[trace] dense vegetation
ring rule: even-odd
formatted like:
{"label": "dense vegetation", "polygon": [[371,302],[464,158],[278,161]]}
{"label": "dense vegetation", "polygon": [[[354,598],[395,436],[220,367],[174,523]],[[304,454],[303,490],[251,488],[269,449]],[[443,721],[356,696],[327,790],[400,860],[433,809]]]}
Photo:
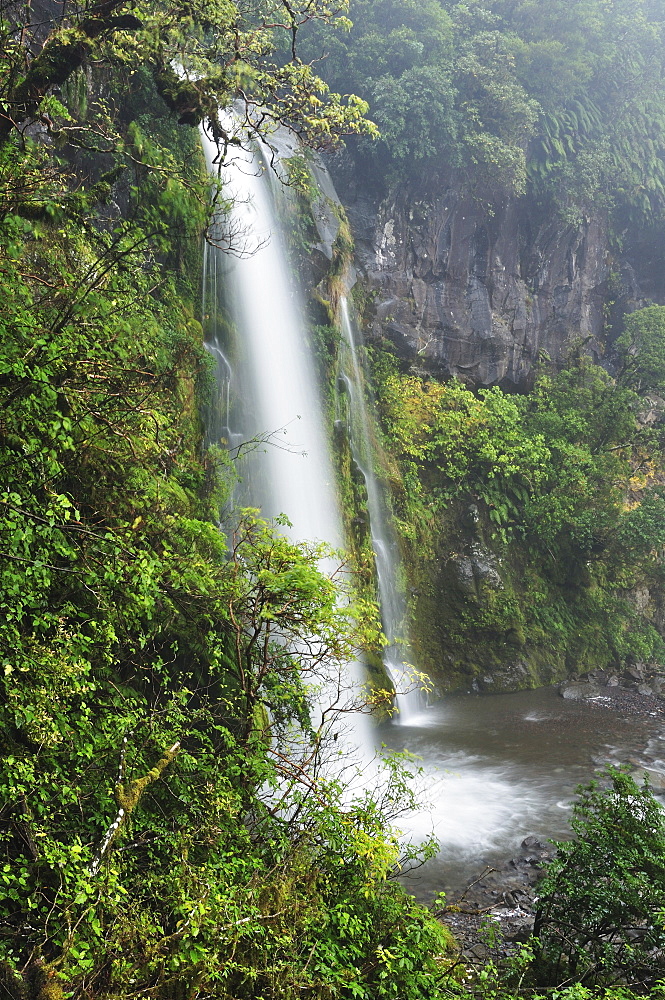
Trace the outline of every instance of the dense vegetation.
{"label": "dense vegetation", "polygon": [[[444,383],[402,369],[393,355],[376,345],[372,348],[373,370],[398,528],[405,544],[412,583],[419,591],[414,602],[416,616],[431,614],[423,587],[435,587],[444,621],[437,638],[449,659],[442,669],[432,661],[425,628],[422,652],[445,682],[469,683],[477,673],[495,673],[494,683],[517,686],[598,667],[616,670],[632,660],[662,661],[663,641],[653,622],[628,598],[639,587],[657,591],[662,584],[665,510],[661,405],[655,395],[663,379],[663,307],[651,306],[630,315],[620,342],[621,370],[616,378],[578,352],[561,371],[544,362],[531,393],[513,397],[496,388],[475,392],[455,381]],[[462,552],[473,558],[482,555],[492,563],[483,580],[462,580]],[[500,672],[517,659],[533,664],[531,679],[502,677]],[[425,578],[432,569],[440,575],[434,585]]]}
{"label": "dense vegetation", "polygon": [[[80,997],[425,997],[449,964],[450,937],[429,911],[414,904],[392,879],[404,853],[386,822],[411,802],[400,768],[391,763],[380,787],[352,795],[353,753],[336,739],[335,718],[354,701],[338,673],[355,651],[377,640],[372,607],[347,599],[319,569],[321,547],[293,546],[251,511],[234,514],[222,533],[214,523],[234,477],[224,452],[203,448],[199,410],[212,382],[198,319],[200,237],[207,221],[209,192],[195,133],[186,127],[207,116],[217,131],[216,106],[240,92],[275,118],[286,114],[316,145],[347,129],[364,128],[355,103],[340,102],[297,60],[278,65],[271,55],[270,4],[249,14],[231,4],[182,8],[106,4],[54,21],[48,7],[11,6],[2,24],[0,187],[1,357],[0,670],[0,990],[16,1000]],[[191,52],[192,82],[172,74],[172,60]],[[308,701],[313,683],[328,722],[310,716]],[[309,3],[292,18],[328,15]]]}
{"label": "dense vegetation", "polygon": [[665,207],[663,66],[665,7],[657,0],[581,0],[575,3],[559,0],[543,4],[510,0],[455,2],[448,0],[357,0],[353,7],[353,28],[347,35],[321,30],[310,32],[308,52],[322,56],[321,71],[336,89],[351,91],[367,99],[382,135],[378,145],[359,144],[360,161],[376,177],[441,177],[457,167],[482,199],[530,191],[570,216],[593,207],[619,208],[622,218],[661,218]]}
{"label": "dense vegetation", "polygon": [[602,788],[596,781],[581,789],[572,820],[575,839],[557,844],[558,853],[540,884],[535,931],[536,964],[542,982],[577,980],[589,986],[621,980],[647,987],[661,980],[664,972],[662,902],[665,885],[665,823],[662,810],[647,787],[639,788],[625,773],[609,769],[609,787]]}

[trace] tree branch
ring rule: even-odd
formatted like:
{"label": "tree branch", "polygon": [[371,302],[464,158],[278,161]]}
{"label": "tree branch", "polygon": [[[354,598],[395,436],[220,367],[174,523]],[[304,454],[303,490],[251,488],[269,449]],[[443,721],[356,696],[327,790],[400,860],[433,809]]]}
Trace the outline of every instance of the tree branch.
{"label": "tree branch", "polygon": [[102,862],[125,825],[128,818],[137,806],[147,787],[160,778],[165,769],[175,757],[180,747],[180,742],[175,743],[164,755],[155,766],[142,777],[129,782],[121,780],[124,773],[124,757],[126,750],[126,739],[123,744],[119,774],[119,779],[115,787],[115,797],[119,808],[113,821],[108,828],[93,858],[90,868],[90,875],[94,877],[99,873]]}

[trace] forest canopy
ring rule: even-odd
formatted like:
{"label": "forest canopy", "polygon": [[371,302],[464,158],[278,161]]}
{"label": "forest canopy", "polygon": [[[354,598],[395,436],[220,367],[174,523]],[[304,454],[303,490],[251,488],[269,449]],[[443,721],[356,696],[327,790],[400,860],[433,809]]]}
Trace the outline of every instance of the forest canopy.
{"label": "forest canopy", "polygon": [[346,34],[333,34],[325,27],[308,27],[308,54],[321,56],[320,72],[335,89],[354,92],[368,101],[382,136],[379,148],[361,142],[359,152],[380,173],[387,160],[393,176],[416,175],[423,165],[431,175],[463,167],[480,196],[532,193],[571,214],[602,204],[638,219],[661,218],[665,207],[665,141],[664,58],[665,5],[647,0],[585,0],[539,4],[514,0],[454,3],[443,0],[357,0],[351,13],[353,28]]}

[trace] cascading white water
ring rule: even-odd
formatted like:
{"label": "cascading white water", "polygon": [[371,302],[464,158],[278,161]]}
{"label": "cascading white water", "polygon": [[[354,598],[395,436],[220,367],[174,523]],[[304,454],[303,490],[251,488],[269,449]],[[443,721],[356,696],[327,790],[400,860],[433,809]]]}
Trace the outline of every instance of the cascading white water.
{"label": "cascading white water", "polygon": [[419,692],[414,686],[405,658],[407,652],[406,635],[406,601],[398,583],[400,563],[396,540],[389,527],[389,519],[382,488],[375,471],[375,450],[372,443],[371,427],[364,390],[364,381],[357,348],[355,327],[350,314],[346,296],[340,299],[340,320],[347,358],[342,358],[342,371],[349,403],[348,423],[350,444],[353,457],[363,476],[366,487],[371,538],[374,551],[383,629],[389,644],[383,655],[384,664],[395,686],[400,721],[405,722],[420,708]]}
{"label": "cascading white water", "polygon": [[[225,194],[233,203],[230,220],[235,231],[243,231],[247,252],[241,257],[224,258],[226,297],[239,334],[234,389],[240,404],[239,424],[246,439],[272,437],[272,443],[261,450],[260,461],[253,463],[252,499],[268,519],[284,513],[292,523],[291,535],[296,540],[321,540],[338,547],[341,540],[332,469],[328,455],[312,359],[308,354],[302,308],[291,283],[286,255],[273,209],[261,159],[241,150],[225,173]],[[211,161],[218,150],[208,137],[203,138]]]}
{"label": "cascading white water", "polygon": [[217,392],[212,399],[205,419],[207,444],[222,444],[232,447],[240,442],[241,435],[234,434],[231,425],[231,389],[233,381],[233,373],[232,366],[220,343],[221,319],[222,283],[225,268],[222,256],[206,243],[204,247],[202,293],[202,306],[201,310],[204,326],[204,345],[215,364],[215,378]]}
{"label": "cascading white water", "polygon": [[[264,163],[260,155],[240,149],[223,171],[224,193],[230,204],[228,226],[241,238],[244,253],[234,257],[211,247],[206,268],[208,283],[223,272],[226,301],[237,331],[232,366],[233,394],[239,405],[233,419],[235,436],[260,441],[242,467],[246,502],[260,508],[266,519],[286,515],[291,525],[279,528],[295,541],[323,541],[337,550],[344,543],[336,496],[336,490],[313,359],[308,342],[304,308],[291,277],[285,247],[275,213]],[[356,744],[366,765],[374,757],[374,738],[366,717],[352,712],[345,723],[346,745]],[[362,681],[360,664],[348,664],[348,692],[337,707],[345,711],[357,700]],[[232,370],[213,332],[207,348],[217,357],[223,384]],[[215,142],[203,132],[204,150],[211,170],[218,152]],[[203,315],[211,315],[207,305]]]}

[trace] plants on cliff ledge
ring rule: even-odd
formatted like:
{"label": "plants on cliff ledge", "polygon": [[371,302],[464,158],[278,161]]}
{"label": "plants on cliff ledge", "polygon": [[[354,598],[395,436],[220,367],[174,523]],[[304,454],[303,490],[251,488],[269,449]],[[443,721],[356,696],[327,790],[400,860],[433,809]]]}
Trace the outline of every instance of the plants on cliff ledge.
{"label": "plants on cliff ledge", "polygon": [[[664,537],[662,525],[664,504],[659,483],[662,444],[658,423],[648,427],[638,419],[643,405],[634,391],[583,356],[571,357],[568,367],[557,373],[544,366],[530,394],[509,397],[497,388],[475,392],[454,381],[444,383],[400,372],[394,357],[373,347],[371,353],[385,444],[393,462],[391,471],[397,526],[405,541],[434,568],[445,536],[446,551],[473,556],[470,546],[489,546],[504,562],[492,587],[481,585],[475,577],[441,602],[446,619],[444,645],[473,660],[479,646],[507,660],[516,655],[514,647],[546,648],[548,658],[568,656],[579,668],[616,665],[631,656],[641,659],[660,657],[663,645],[653,625],[632,607],[625,593],[639,580],[659,585]],[[639,356],[634,361],[631,378],[641,378]],[[474,524],[467,523],[469,503],[475,507]],[[654,367],[646,350],[644,364]],[[453,562],[443,572],[456,573]]]}
{"label": "plants on cliff ledge", "polygon": [[398,461],[407,485],[405,498],[408,514],[402,520],[425,532],[432,517],[450,500],[467,494],[484,502],[497,531],[505,536],[505,529],[519,517],[519,510],[530,494],[537,493],[548,473],[550,453],[541,434],[525,435],[518,403],[497,389],[482,390],[476,395],[458,382],[440,383],[394,372],[384,373],[377,385],[377,395],[388,448]]}
{"label": "plants on cliff ledge", "polygon": [[547,558],[566,552],[568,559],[589,560],[610,551],[618,536],[628,541],[629,529],[621,535],[623,521],[631,521],[625,505],[625,490],[638,482],[633,473],[659,457],[659,436],[636,422],[639,401],[634,391],[614,381],[604,370],[583,357],[571,361],[569,367],[557,373],[542,371],[531,393],[519,397],[506,395],[497,387],[475,393],[454,380],[447,383],[399,373],[392,360],[375,352],[377,394],[386,442],[408,482],[406,501],[420,506],[425,525],[428,505],[433,511],[454,498],[468,496],[483,503],[491,523],[501,529],[504,542],[508,529]]}

